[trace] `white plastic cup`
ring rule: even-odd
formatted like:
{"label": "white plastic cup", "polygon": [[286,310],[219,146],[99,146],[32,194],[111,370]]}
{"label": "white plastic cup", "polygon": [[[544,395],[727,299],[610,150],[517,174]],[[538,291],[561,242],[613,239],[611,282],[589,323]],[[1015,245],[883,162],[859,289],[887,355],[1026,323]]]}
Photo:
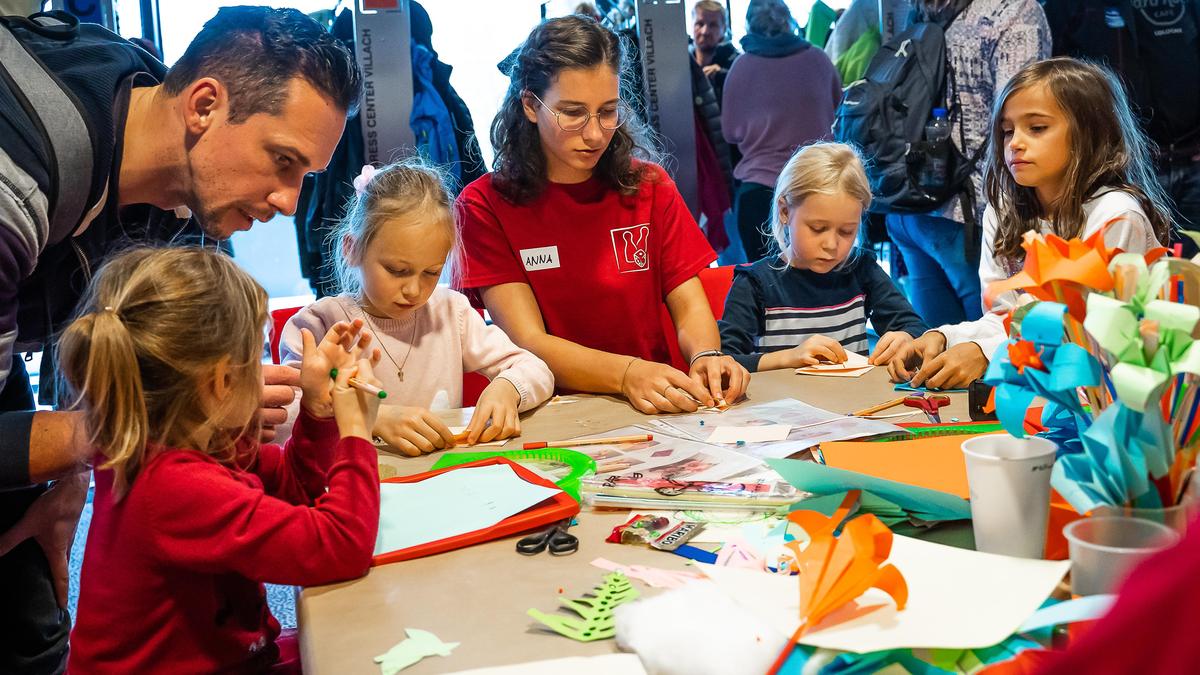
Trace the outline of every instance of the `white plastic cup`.
{"label": "white plastic cup", "polygon": [[1133,567],[1154,553],[1175,544],[1181,538],[1178,532],[1163,524],[1139,518],[1125,517],[1089,517],[1072,522],[1064,528],[1063,533],[1068,542],[1071,565],[1072,594],[1078,596],[1114,593]]}
{"label": "white plastic cup", "polygon": [[1047,439],[1039,437],[1016,438],[1005,434],[974,437],[962,443],[967,474],[976,551],[1040,560],[1043,556],[1049,515],[1050,479],[1057,446]]}

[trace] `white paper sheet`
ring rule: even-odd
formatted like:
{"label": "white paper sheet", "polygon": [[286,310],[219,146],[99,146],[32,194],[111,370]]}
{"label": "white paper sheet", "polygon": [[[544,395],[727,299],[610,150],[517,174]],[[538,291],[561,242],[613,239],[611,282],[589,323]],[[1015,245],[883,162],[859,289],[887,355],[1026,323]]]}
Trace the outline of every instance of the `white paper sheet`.
{"label": "white paper sheet", "polygon": [[405,549],[490,527],[557,494],[559,490],[532,484],[518,476],[509,465],[500,464],[456,469],[415,483],[381,483],[381,514],[374,555]]}
{"label": "white paper sheet", "polygon": [[[678,480],[709,482],[719,482],[763,467],[762,462],[732,449],[671,436],[656,435],[653,439],[645,442],[579,446],[577,450],[593,458],[597,463],[597,476],[640,474],[643,479],[670,478]],[[632,426],[617,429],[589,438],[615,437],[645,434],[645,428]]]}
{"label": "white paper sheet", "polygon": [[760,404],[737,406],[717,416],[707,413],[658,416],[645,424],[657,434],[664,433],[674,436],[702,441],[707,441],[713,426],[787,424],[793,428],[785,441],[756,443],[750,443],[736,448],[737,452],[761,459],[784,458],[825,441],[846,440],[881,434],[905,431],[900,427],[884,422],[849,416],[825,410],[789,398]]}
{"label": "white paper sheet", "polygon": [[572,675],[645,675],[646,672],[637,654],[616,653],[587,657],[570,657],[505,666],[488,667],[463,671],[456,671],[456,675],[563,675],[568,673]]}
{"label": "white paper sheet", "polygon": [[740,442],[746,443],[767,442],[777,442],[786,440],[792,429],[791,425],[779,424],[770,424],[766,425],[724,425],[716,427],[707,440],[708,443],[733,444]]}
{"label": "white paper sheet", "polygon": [[[995,645],[1011,635],[1039,607],[1069,569],[1070,562],[1019,559],[944,546],[895,535],[889,561],[902,571],[908,586],[908,607],[897,612],[889,596],[872,588],[857,601],[860,606],[879,605],[876,610],[840,624],[820,626],[801,640],[803,644],[858,653],[905,648],[969,649]],[[783,635],[792,635],[799,624],[799,584],[796,578],[742,569],[697,564],[697,568],[748,610],[762,616]]]}
{"label": "white paper sheet", "polygon": [[867,357],[853,352],[848,352],[846,361],[838,364],[828,363],[823,363],[811,366],[800,367],[794,371],[798,374],[839,377],[858,377],[872,370],[874,366],[868,363]]}

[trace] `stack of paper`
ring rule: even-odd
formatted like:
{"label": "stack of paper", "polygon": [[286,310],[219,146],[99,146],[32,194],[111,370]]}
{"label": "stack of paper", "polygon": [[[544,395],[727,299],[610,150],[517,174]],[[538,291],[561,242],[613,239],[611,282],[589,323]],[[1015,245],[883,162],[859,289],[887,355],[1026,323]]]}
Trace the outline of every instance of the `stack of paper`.
{"label": "stack of paper", "polygon": [[736,451],[762,459],[787,457],[823,442],[905,432],[902,428],[888,423],[840,414],[817,408],[790,398],[759,404],[736,407],[718,415],[703,413],[663,416],[647,423],[655,432],[702,441],[709,441],[717,427],[736,427],[738,431],[721,433],[746,434],[756,433],[750,427],[785,426],[791,428],[783,441],[750,441],[736,447]]}
{"label": "stack of paper", "polygon": [[912,518],[927,522],[966,519],[971,517],[969,504],[963,497],[940,491],[801,460],[773,460],[767,461],[782,477],[799,490],[818,495],[831,495],[855,489],[861,489],[900,507]]}

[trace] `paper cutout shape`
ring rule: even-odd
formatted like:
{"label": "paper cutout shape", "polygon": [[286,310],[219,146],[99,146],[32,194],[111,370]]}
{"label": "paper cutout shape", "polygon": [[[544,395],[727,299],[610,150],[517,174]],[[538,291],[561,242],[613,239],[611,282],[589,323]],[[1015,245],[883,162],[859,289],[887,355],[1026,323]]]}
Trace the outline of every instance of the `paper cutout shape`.
{"label": "paper cutout shape", "polygon": [[406,628],[407,638],[395,645],[384,654],[374,657],[374,662],[379,664],[381,675],[392,675],[430,656],[450,656],[452,652],[460,643],[444,643],[432,632],[416,629]]}
{"label": "paper cutout shape", "polygon": [[604,582],[596,587],[589,595],[575,600],[560,597],[559,602],[567,608],[579,615],[582,620],[556,614],[547,614],[532,608],[527,611],[528,615],[559,634],[581,642],[588,642],[615,637],[615,620],[612,611],[619,605],[637,598],[640,594],[632,585],[627,577],[619,572],[615,572],[604,577]]}
{"label": "paper cutout shape", "polygon": [[597,558],[591,562],[591,565],[610,572],[619,572],[631,579],[635,579],[655,588],[677,588],[694,581],[705,579],[704,575],[694,571],[684,570],[673,570],[641,565],[625,565],[602,558]]}
{"label": "paper cutout shape", "polygon": [[821,363],[816,365],[800,367],[794,370],[796,374],[839,377],[858,377],[872,370],[875,366],[868,363],[867,357],[854,352],[847,352],[847,361],[840,363]]}
{"label": "paper cutout shape", "polygon": [[895,504],[925,521],[936,521],[970,519],[970,506],[966,499],[947,493],[911,485],[801,460],[772,460],[766,462],[791,484],[800,490],[819,495],[838,493],[856,489],[866,490]]}
{"label": "paper cutout shape", "polygon": [[821,449],[826,465],[915,486],[939,491],[969,499],[964,457],[960,448],[964,440],[985,434],[937,436],[905,441],[879,442],[838,442],[822,443]]}
{"label": "paper cutout shape", "polygon": [[786,440],[792,429],[791,425],[779,424],[769,424],[767,425],[725,425],[716,427],[707,439],[707,443],[720,444],[778,442]]}

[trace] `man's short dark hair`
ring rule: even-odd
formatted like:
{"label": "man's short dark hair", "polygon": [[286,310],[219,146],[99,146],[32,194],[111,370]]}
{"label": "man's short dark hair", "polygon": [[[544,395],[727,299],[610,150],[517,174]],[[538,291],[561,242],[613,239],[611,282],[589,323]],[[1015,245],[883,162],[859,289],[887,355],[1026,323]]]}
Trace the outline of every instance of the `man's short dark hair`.
{"label": "man's short dark hair", "polygon": [[275,9],[258,6],[223,7],[204,26],[183,55],[170,69],[164,81],[165,92],[175,96],[199,78],[212,77],[223,83],[228,92],[230,122],[238,123],[257,113],[276,115],[282,111],[292,79],[299,76],[349,115],[357,108],[361,84],[361,77],[353,56],[343,44],[314,20],[295,9]]}

